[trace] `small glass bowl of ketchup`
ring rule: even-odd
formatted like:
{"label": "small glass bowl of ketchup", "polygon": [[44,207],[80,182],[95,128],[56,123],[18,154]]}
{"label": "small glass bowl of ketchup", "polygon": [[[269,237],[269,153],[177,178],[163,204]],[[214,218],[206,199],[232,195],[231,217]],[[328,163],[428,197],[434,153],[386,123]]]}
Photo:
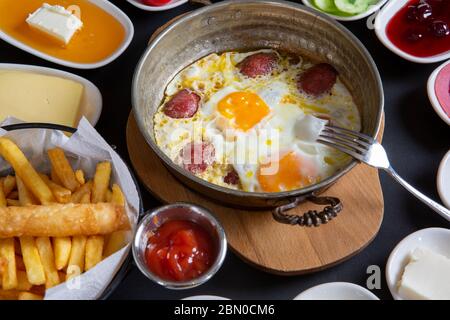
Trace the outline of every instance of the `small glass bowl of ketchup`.
{"label": "small glass bowl of ketchup", "polygon": [[205,208],[187,203],[175,203],[151,210],[144,217],[138,226],[135,235],[132,248],[135,261],[142,273],[155,282],[170,289],[189,289],[205,283],[220,269],[226,256],[227,244],[225,233],[222,227],[215,217]]}

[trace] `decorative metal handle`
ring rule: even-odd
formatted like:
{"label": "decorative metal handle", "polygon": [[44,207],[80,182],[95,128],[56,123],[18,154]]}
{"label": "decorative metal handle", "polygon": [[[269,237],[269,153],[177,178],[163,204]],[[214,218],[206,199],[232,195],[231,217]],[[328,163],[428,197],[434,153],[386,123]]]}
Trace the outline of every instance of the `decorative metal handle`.
{"label": "decorative metal handle", "polygon": [[343,205],[339,198],[331,197],[320,197],[312,196],[306,198],[307,200],[319,205],[328,205],[323,210],[319,212],[316,210],[310,210],[302,215],[292,215],[286,214],[286,212],[296,207],[305,200],[304,197],[298,197],[288,204],[277,207],[273,211],[273,216],[275,220],[283,224],[296,225],[308,227],[317,227],[328,222],[337,216],[337,214],[343,209]]}

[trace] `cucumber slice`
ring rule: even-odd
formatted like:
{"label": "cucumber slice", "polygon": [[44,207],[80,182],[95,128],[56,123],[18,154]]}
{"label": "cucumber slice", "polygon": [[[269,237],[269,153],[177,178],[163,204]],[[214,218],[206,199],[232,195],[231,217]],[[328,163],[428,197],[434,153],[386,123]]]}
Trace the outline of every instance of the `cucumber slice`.
{"label": "cucumber slice", "polygon": [[334,0],[336,6],[340,11],[351,14],[358,14],[363,12],[366,11],[371,3],[371,0]]}
{"label": "cucumber slice", "polygon": [[329,13],[337,11],[337,7],[335,5],[334,0],[314,0],[314,4],[320,9],[324,11]]}

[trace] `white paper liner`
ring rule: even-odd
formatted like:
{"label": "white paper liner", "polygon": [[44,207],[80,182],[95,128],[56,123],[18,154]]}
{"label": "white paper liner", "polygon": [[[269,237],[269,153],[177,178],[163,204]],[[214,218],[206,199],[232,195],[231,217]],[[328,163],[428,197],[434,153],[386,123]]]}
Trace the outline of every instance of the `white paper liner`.
{"label": "white paper liner", "polygon": [[[110,161],[112,165],[112,172],[111,181],[118,184],[122,189],[127,200],[126,211],[134,230],[138,218],[140,198],[136,185],[127,166],[120,157],[96,131],[84,117],[80,121],[76,133],[69,137],[57,130],[41,129],[27,129],[10,131],[0,130],[0,136],[6,136],[17,144],[37,170],[49,173],[50,165],[46,152],[50,148],[59,147],[64,150],[73,168],[82,168],[88,178],[92,178],[95,172],[96,164],[101,161]],[[90,270],[68,282],[63,283],[46,291],[45,299],[52,300],[87,300],[100,298],[122,265],[130,249],[130,243],[127,246],[107,258]],[[10,173],[11,167],[0,157],[0,176]],[[0,126],[23,122],[16,119],[7,118]]]}

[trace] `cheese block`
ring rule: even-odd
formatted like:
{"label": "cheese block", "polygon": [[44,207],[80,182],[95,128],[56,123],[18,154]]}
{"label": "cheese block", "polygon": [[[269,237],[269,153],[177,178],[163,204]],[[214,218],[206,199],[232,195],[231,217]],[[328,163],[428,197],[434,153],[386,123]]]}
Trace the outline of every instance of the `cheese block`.
{"label": "cheese block", "polygon": [[27,122],[43,122],[60,124],[70,126],[76,126],[79,119],[79,112],[81,101],[83,95],[84,87],[81,83],[57,77],[18,71],[0,71],[0,121],[3,121],[6,117],[11,116]]}
{"label": "cheese block", "polygon": [[450,259],[425,248],[417,248],[411,254],[409,263],[405,267],[403,275],[399,284],[399,293],[403,298],[415,300],[450,300]]}
{"label": "cheese block", "polygon": [[75,34],[83,25],[82,21],[75,15],[61,6],[55,5],[53,6],[45,3],[33,13],[29,15],[26,21],[30,26],[62,42],[67,45]]}

